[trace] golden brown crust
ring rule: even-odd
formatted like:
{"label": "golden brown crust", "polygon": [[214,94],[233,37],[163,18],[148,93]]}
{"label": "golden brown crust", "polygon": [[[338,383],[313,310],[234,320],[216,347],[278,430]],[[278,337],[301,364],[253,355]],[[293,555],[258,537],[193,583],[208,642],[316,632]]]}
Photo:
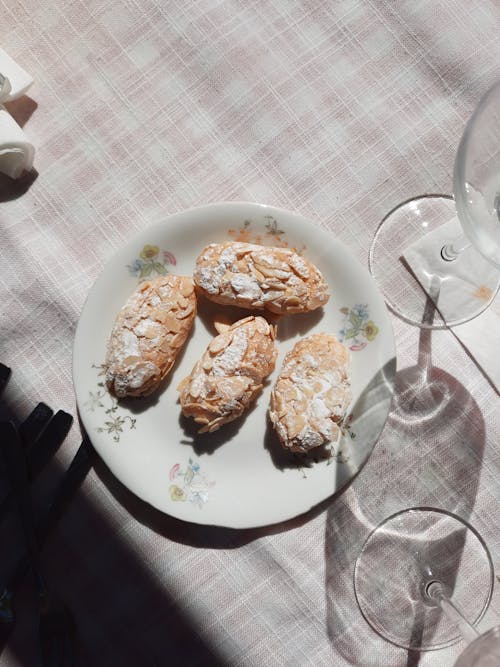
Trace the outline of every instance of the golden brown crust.
{"label": "golden brown crust", "polygon": [[308,312],[324,305],[328,300],[328,285],[319,270],[311,263],[290,249],[263,246],[239,242],[229,242],[221,244],[210,244],[198,256],[194,273],[194,281],[198,289],[209,299],[220,304],[238,306],[254,310],[266,311],[280,315]]}
{"label": "golden brown crust", "polygon": [[127,396],[144,396],[154,391],[173,366],[177,355],[184,344],[192,326],[196,313],[196,297],[192,280],[188,277],[171,274],[143,282],[136,288],[118,314],[109,340],[106,361],[106,384],[110,392],[120,398]]}
{"label": "golden brown crust", "polygon": [[273,371],[277,354],[275,343],[275,328],[263,318],[251,316],[238,321],[213,339],[202,357],[195,365],[189,376],[178,385],[183,416],[193,417],[196,423],[201,425],[200,433],[212,432],[241,415],[260,391],[264,380]]}
{"label": "golden brown crust", "polygon": [[271,393],[270,418],[284,448],[297,452],[305,452],[338,438],[339,426],[343,421],[348,407],[351,401],[350,380],[350,356],[347,348],[332,335],[321,333],[299,340],[286,356],[278,378]]}

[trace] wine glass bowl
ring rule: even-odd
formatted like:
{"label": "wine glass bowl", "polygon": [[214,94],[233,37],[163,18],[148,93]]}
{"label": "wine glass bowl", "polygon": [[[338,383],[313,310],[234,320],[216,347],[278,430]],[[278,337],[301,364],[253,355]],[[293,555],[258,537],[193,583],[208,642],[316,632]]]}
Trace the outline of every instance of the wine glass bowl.
{"label": "wine glass bowl", "polygon": [[500,270],[500,82],[489,89],[482,99],[466,126],[457,151],[454,168],[453,180],[455,200],[458,215],[466,236],[479,252]]}

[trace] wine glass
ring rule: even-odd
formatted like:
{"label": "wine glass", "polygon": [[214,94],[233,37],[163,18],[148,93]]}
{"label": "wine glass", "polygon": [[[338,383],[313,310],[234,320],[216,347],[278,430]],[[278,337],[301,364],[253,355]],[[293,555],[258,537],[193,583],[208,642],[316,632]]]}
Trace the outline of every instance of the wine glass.
{"label": "wine glass", "polygon": [[500,664],[500,626],[480,635],[475,626],[483,616],[489,604],[493,588],[493,569],[491,557],[482,538],[471,525],[459,517],[443,510],[432,508],[419,507],[403,510],[389,517],[372,532],[364,544],[355,564],[354,585],[356,599],[363,616],[378,634],[395,645],[411,650],[433,650],[452,645],[463,637],[469,644],[456,663],[456,667],[467,667]]}
{"label": "wine glass", "polygon": [[[483,96],[466,126],[457,151],[454,165],[453,188],[454,196],[432,194],[411,199],[399,205],[387,214],[379,226],[371,245],[369,256],[369,268],[390,309],[406,321],[424,328],[442,328],[462,323],[474,318],[489,306],[498,290],[500,279],[500,80]],[[432,323],[422,322],[422,313],[429,295],[436,304],[437,314]]]}

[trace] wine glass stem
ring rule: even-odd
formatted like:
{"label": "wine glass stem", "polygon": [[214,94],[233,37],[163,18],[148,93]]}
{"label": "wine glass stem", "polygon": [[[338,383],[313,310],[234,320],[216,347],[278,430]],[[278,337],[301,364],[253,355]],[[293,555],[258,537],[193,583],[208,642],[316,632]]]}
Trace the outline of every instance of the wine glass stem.
{"label": "wine glass stem", "polygon": [[441,250],[441,256],[444,260],[448,261],[452,261],[456,259],[463,251],[471,246],[470,242],[467,240],[465,236],[461,236],[458,240],[454,241],[451,243],[445,244]]}
{"label": "wine glass stem", "polygon": [[427,589],[427,595],[437,602],[448,619],[457,625],[465,641],[469,643],[475,640],[480,634],[472,624],[465,618],[461,612],[452,602],[445,592],[440,582],[432,582]]}

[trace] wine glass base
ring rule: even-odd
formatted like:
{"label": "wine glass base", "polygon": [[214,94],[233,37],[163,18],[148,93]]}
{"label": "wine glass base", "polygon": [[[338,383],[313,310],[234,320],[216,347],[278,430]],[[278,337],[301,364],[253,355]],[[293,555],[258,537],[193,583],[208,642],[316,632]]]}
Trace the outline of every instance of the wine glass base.
{"label": "wine glass base", "polygon": [[[454,198],[446,195],[424,195],[404,202],[389,213],[380,224],[371,245],[369,256],[369,268],[390,309],[397,315],[409,323],[423,328],[438,329],[466,322],[480,314],[492,301],[497,291],[500,275],[481,254],[471,246],[462,252],[467,253],[465,278],[456,271],[456,261],[446,262],[441,258],[441,246],[434,249],[435,255],[432,259],[431,266],[439,266],[439,272],[434,283],[437,289],[431,296],[437,307],[430,307],[429,295],[402,257],[411,245],[423,240],[425,236],[456,218]],[[454,299],[447,299],[447,294],[454,294]],[[424,273],[428,275],[427,267]]]}
{"label": "wine glass base", "polygon": [[412,508],[391,516],[375,529],[367,539],[356,562],[354,577],[355,594],[360,610],[367,621],[378,634],[397,646],[420,651],[439,649],[457,642],[461,637],[459,630],[443,613],[426,591],[432,582],[439,581],[452,602],[473,625],[480,621],[489,604],[493,587],[493,569],[490,555],[482,539],[472,527],[460,518],[442,510],[427,508]]}

